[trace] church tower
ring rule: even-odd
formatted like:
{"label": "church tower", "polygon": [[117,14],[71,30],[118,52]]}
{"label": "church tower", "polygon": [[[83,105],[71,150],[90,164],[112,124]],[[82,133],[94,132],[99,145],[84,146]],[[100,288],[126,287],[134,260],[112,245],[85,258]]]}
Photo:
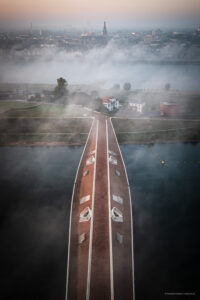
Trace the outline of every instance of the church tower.
{"label": "church tower", "polygon": [[104,37],[107,37],[107,33],[106,22],[104,21],[103,33],[102,33]]}

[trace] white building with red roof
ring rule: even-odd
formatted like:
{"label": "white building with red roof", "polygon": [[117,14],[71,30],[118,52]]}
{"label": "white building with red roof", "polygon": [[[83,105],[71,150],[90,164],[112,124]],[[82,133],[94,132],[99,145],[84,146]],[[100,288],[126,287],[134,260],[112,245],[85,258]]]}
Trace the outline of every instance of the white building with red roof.
{"label": "white building with red roof", "polygon": [[102,99],[103,106],[104,105],[109,111],[113,111],[114,109],[118,109],[120,107],[119,100],[115,99],[117,98],[110,97],[106,97]]}

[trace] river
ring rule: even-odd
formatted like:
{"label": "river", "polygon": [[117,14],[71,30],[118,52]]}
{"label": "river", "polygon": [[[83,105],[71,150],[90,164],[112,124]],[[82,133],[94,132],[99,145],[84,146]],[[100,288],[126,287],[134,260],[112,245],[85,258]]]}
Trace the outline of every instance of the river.
{"label": "river", "polygon": [[200,205],[199,198],[200,158],[200,144],[188,144],[178,143],[176,144],[159,144],[151,146],[142,146],[130,145],[121,147],[126,166],[129,179],[132,197],[133,211],[135,266],[136,300],[151,299],[159,299],[166,298],[165,293],[194,293],[198,294],[199,288],[199,280],[198,280],[200,257],[200,248],[198,244],[200,223],[199,214]]}
{"label": "river", "polygon": [[[1,299],[11,299],[30,300],[34,299],[63,300],[65,296],[68,230],[70,203],[74,179],[83,147],[0,147],[0,163],[1,167],[0,180],[1,199],[0,214],[1,225],[0,229],[1,261]],[[178,144],[164,144],[148,146],[138,145],[131,145],[121,146],[121,148],[127,169],[132,196],[134,233],[135,280],[136,300],[151,299],[155,297],[161,300],[165,293],[178,292],[198,292],[199,255],[200,249],[198,245],[199,227],[199,212],[200,144]]]}

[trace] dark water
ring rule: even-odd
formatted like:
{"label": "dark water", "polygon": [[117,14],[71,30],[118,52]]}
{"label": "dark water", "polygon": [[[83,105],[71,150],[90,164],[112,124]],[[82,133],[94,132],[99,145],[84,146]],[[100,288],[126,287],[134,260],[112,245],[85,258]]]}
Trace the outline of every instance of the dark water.
{"label": "dark water", "polygon": [[[172,144],[166,145],[155,145],[151,147],[130,145],[121,147],[123,155],[127,168],[131,189],[133,206],[134,226],[135,273],[136,293],[136,299],[160,299],[169,297],[171,296],[164,296],[164,293],[195,293],[199,296],[199,286],[200,248],[199,244],[200,222],[199,214],[200,210],[200,199],[199,195],[200,181],[200,144],[196,145],[188,144]],[[172,299],[176,298],[181,296],[173,296]],[[164,160],[165,164],[160,163]]]}
{"label": "dark water", "polygon": [[[68,226],[71,196],[74,179],[83,147],[29,148],[0,148],[0,198],[0,249],[1,299],[40,300],[63,300],[65,296]],[[131,188],[133,204],[136,290],[136,300],[151,299],[162,299],[165,292],[194,292],[198,295],[199,282],[198,282],[200,255],[200,249],[198,245],[199,229],[200,222],[199,217],[200,206],[199,197],[200,159],[200,144],[195,145],[187,144],[169,144],[171,145],[139,146],[130,145],[121,147],[127,168]],[[162,160],[166,161],[164,165],[160,164]]]}
{"label": "dark water", "polygon": [[39,148],[22,148],[14,147],[12,148],[0,148],[0,166],[1,170],[0,177],[0,220],[1,224],[0,229],[0,254],[1,294],[0,299],[39,300],[65,300],[66,270],[67,256],[68,226],[71,196],[74,179],[76,171],[82,151],[82,147]]}

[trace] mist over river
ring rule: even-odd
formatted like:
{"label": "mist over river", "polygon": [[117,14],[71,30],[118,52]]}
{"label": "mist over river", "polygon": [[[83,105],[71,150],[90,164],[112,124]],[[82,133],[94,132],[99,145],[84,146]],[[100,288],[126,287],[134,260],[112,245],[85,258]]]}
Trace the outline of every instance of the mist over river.
{"label": "mist over river", "polygon": [[[161,49],[159,53],[153,54],[149,47],[139,45],[127,46],[122,43],[119,46],[115,41],[111,41],[104,47],[95,47],[84,52],[78,51],[66,52],[58,47],[45,49],[41,50],[40,55],[31,59],[22,52],[13,50],[12,55],[8,57],[0,56],[0,63],[1,67],[0,78],[0,83],[24,83],[47,83],[56,84],[56,79],[61,76],[67,80],[70,85],[77,84],[96,84],[106,88],[110,88],[115,84],[119,84],[123,87],[124,82],[130,82],[133,89],[163,89],[168,82],[173,90],[192,91],[200,91],[199,81],[200,75],[200,60],[194,57],[199,57],[192,47],[184,50],[180,45],[174,45],[168,44]],[[46,73],[44,70],[50,70]]]}
{"label": "mist over river", "polygon": [[[88,84],[99,83],[106,88],[111,88],[115,83],[120,84],[122,89],[123,84],[127,81],[131,83],[133,89],[163,89],[166,83],[170,83],[171,89],[175,90],[199,92],[200,64],[187,64],[183,63],[178,64],[172,63],[139,63],[111,61],[106,59],[99,64],[99,57],[96,57],[96,52],[94,57],[87,57],[81,61],[75,59],[63,62],[63,60],[54,60],[47,63],[45,60],[39,63],[35,62],[32,64],[22,65],[15,64],[11,62],[2,62],[1,68],[2,66],[3,71],[0,75],[0,82],[4,82],[19,83],[23,82],[30,83],[36,83],[40,82],[45,83],[55,84],[56,80],[60,75],[65,78],[71,84]],[[47,68],[51,68],[54,72],[44,72],[42,71]],[[79,71],[77,74],[77,68]]]}
{"label": "mist over river", "polygon": [[[1,266],[0,270],[2,287],[1,292],[1,299],[31,300],[36,299],[61,300],[65,299],[67,253],[68,231],[70,204],[74,180],[83,147],[0,147],[0,194],[0,238]],[[198,242],[200,221],[199,216],[200,205],[199,198],[200,156],[200,144],[191,144],[175,143],[177,144],[137,145],[120,146],[126,164],[132,196],[134,232],[135,282],[136,294],[136,300],[151,299],[163,299],[165,292],[192,292],[198,294],[199,283],[198,279],[200,259],[200,249]]]}

